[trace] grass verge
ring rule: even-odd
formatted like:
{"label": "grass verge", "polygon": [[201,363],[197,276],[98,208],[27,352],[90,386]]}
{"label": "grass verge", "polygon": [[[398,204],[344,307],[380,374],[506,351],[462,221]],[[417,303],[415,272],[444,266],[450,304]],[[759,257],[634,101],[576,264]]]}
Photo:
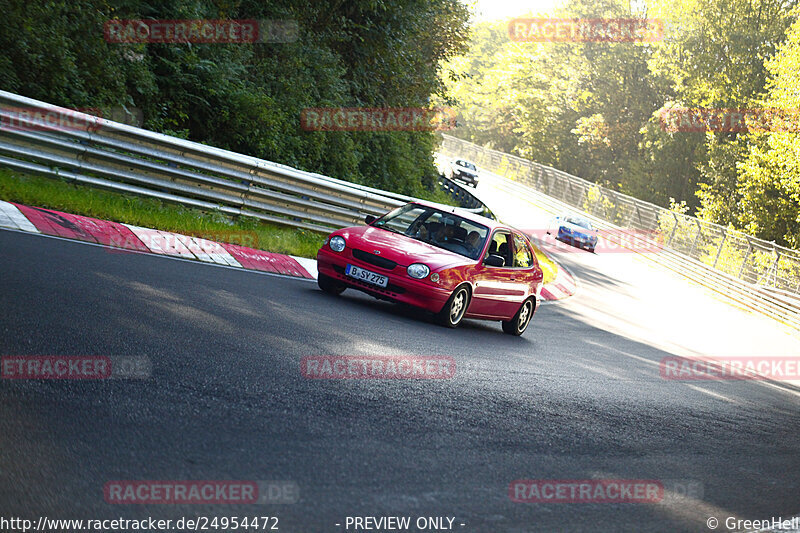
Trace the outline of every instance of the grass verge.
{"label": "grass verge", "polygon": [[555,280],[558,272],[558,266],[554,261],[538,248],[535,244],[531,243],[534,249],[534,252],[541,268],[543,272],[543,284],[547,284]]}
{"label": "grass verge", "polygon": [[317,232],[266,223],[252,217],[237,217],[233,219],[221,213],[207,212],[157,200],[77,185],[60,180],[0,169],[0,199],[28,205],[53,209],[71,213],[190,235],[196,235],[213,240],[239,244],[272,252],[289,254],[313,259],[325,235]]}

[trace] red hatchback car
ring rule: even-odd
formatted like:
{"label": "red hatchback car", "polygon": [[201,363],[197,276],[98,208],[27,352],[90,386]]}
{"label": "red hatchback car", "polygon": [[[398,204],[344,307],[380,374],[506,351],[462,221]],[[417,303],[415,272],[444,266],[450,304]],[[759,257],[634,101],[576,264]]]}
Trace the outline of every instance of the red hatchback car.
{"label": "red hatchback car", "polygon": [[481,216],[453,208],[421,202],[412,202],[377,219],[371,216],[366,217],[367,225],[342,229],[330,234],[318,252],[318,284],[323,291],[338,295],[347,288],[356,288],[377,298],[408,304],[434,313],[441,324],[455,328],[465,317],[501,321],[505,332],[514,335],[522,335],[536,310],[543,274],[529,241],[520,231]]}

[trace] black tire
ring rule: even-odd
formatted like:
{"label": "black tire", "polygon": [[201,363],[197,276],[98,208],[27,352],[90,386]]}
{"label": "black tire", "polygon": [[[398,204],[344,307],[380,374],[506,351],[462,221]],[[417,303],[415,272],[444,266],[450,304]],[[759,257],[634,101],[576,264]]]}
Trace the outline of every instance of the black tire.
{"label": "black tire", "polygon": [[470,292],[465,284],[456,288],[453,292],[450,297],[436,317],[437,322],[441,325],[450,328],[456,328],[462,321],[470,302]]}
{"label": "black tire", "polygon": [[519,336],[523,334],[527,328],[534,313],[536,304],[535,299],[532,297],[524,301],[517,312],[511,320],[502,322],[502,328],[505,333],[516,336]]}
{"label": "black tire", "polygon": [[317,279],[318,285],[320,289],[327,293],[335,295],[339,295],[346,289],[345,285],[326,275],[319,273]]}

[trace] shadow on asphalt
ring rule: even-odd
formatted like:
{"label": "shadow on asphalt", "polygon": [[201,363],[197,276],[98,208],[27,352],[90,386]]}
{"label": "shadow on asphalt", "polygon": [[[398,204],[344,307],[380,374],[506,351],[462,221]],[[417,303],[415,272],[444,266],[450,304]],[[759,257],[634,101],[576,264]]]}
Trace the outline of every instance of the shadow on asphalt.
{"label": "shadow on asphalt", "polygon": [[[455,516],[473,531],[698,531],[713,511],[741,517],[785,516],[797,511],[796,480],[800,478],[797,398],[753,382],[685,383],[661,379],[658,362],[671,354],[652,345],[606,331],[571,315],[560,305],[542,306],[522,339],[504,335],[498,323],[469,321],[455,331],[432,324],[414,311],[355,293],[336,298],[320,292],[313,283],[142,255],[120,255],[77,243],[0,232],[0,306],[4,310],[0,339],[2,354],[147,356],[153,363],[153,375],[147,380],[63,381],[4,380],[1,395],[0,503],[8,515],[106,518],[119,516],[170,518],[198,514],[198,505],[108,505],[103,498],[103,484],[114,479],[288,479],[300,485],[302,503],[263,511],[279,513],[286,530],[327,531],[341,517],[386,515]],[[700,482],[703,494],[653,505],[613,504],[568,505],[516,504],[508,498],[509,483],[516,479],[588,479],[592,478],[687,480]],[[450,355],[458,361],[455,377],[444,380],[312,380],[301,377],[300,359],[309,355]],[[235,506],[202,506],[202,514],[232,515]]]}

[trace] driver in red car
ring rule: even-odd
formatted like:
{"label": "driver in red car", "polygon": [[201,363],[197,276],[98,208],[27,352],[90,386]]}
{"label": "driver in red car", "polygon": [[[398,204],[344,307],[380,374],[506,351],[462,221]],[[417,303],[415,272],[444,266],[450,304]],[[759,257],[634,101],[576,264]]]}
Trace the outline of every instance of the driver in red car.
{"label": "driver in red car", "polygon": [[440,243],[444,243],[452,240],[454,236],[455,232],[455,222],[451,219],[444,218],[442,225],[434,235],[433,238],[436,242]]}
{"label": "driver in red car", "polygon": [[418,223],[415,231],[412,235],[416,238],[423,241],[428,241],[430,236],[430,232],[428,228],[424,223],[420,224]]}
{"label": "driver in red car", "polygon": [[465,241],[465,245],[469,252],[472,257],[476,257],[480,250],[480,234],[476,231],[471,231],[467,236]]}

